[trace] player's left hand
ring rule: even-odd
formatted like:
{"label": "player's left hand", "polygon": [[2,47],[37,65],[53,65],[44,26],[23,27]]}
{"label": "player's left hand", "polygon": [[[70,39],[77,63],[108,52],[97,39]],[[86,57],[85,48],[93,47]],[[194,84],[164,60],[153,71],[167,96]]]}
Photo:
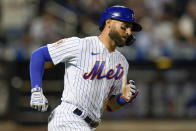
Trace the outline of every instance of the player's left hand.
{"label": "player's left hand", "polygon": [[127,85],[127,78],[125,77],[123,78],[122,93],[123,97],[126,101],[127,102],[129,103],[130,102],[136,97],[139,91],[136,87],[135,84],[136,83],[132,80],[129,80],[129,82]]}
{"label": "player's left hand", "polygon": [[133,80],[129,80],[129,84],[128,84],[130,87],[129,86],[130,92],[128,96],[128,99],[130,99],[134,97],[138,94],[139,90],[136,88],[135,83]]}
{"label": "player's left hand", "polygon": [[43,88],[37,87],[35,89],[34,87],[31,91],[31,98],[30,105],[32,108],[37,110],[43,112],[47,111],[48,105],[48,101],[44,95],[42,89]]}

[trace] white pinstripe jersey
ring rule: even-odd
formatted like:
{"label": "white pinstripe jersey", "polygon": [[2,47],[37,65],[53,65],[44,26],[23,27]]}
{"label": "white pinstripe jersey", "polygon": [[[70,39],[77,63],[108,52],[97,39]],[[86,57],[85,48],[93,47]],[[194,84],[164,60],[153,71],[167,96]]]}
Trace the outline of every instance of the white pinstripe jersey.
{"label": "white pinstripe jersey", "polygon": [[116,50],[113,52],[111,54],[97,36],[92,36],[83,38],[74,37],[63,39],[57,42],[52,44],[48,44],[48,50],[53,62],[55,65],[61,62],[65,63],[64,88],[63,94],[61,100],[65,101],[75,105],[80,109],[87,113],[91,118],[96,120],[100,119],[101,115],[105,108],[106,101],[109,95],[115,95],[121,93],[122,75],[128,73],[128,63],[124,56],[120,52]]}

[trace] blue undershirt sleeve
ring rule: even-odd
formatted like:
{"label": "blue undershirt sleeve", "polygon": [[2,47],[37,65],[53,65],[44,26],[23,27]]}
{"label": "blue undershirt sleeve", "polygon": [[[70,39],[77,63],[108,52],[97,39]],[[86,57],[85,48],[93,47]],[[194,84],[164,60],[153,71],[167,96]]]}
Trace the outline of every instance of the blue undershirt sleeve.
{"label": "blue undershirt sleeve", "polygon": [[30,74],[31,84],[31,88],[38,87],[36,86],[41,87],[42,87],[42,79],[44,72],[45,61],[46,62],[52,62],[52,60],[48,50],[48,47],[46,46],[44,46],[34,51],[32,54],[30,62]]}

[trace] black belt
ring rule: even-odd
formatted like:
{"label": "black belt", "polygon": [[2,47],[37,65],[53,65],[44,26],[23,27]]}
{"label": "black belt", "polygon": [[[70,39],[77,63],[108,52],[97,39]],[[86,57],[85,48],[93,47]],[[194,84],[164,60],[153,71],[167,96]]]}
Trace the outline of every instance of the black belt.
{"label": "black belt", "polygon": [[[96,128],[99,124],[99,122],[94,121],[89,117],[88,116],[84,119],[86,123],[87,122],[91,127]],[[72,112],[75,114],[79,116],[82,114],[82,111],[77,108]]]}

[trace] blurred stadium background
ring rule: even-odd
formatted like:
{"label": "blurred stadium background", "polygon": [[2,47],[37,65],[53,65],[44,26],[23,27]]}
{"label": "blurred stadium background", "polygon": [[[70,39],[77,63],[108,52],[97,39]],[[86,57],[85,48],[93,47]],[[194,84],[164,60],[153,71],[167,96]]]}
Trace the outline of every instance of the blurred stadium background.
{"label": "blurred stadium background", "polygon": [[[130,63],[129,79],[135,80],[140,91],[140,93],[135,102],[125,109],[112,113],[104,113],[103,122],[97,130],[100,131],[196,131],[196,47],[196,0],[0,0],[0,131],[21,131],[25,130],[34,131],[47,131],[47,118],[52,109],[57,106],[60,101],[61,93],[63,89],[63,83],[64,65],[60,64],[50,70],[45,71],[43,87],[45,94],[49,101],[50,105],[49,111],[45,113],[41,113],[34,111],[29,108],[30,94],[29,67],[29,60],[33,50],[43,45],[54,42],[62,38],[74,36],[83,37],[90,35],[99,35],[98,25],[101,13],[107,6],[118,4],[127,6],[133,9],[136,13],[136,19],[143,27],[143,31],[134,35],[138,38],[134,46],[119,49],[125,56]],[[50,68],[50,65],[45,66]]]}

